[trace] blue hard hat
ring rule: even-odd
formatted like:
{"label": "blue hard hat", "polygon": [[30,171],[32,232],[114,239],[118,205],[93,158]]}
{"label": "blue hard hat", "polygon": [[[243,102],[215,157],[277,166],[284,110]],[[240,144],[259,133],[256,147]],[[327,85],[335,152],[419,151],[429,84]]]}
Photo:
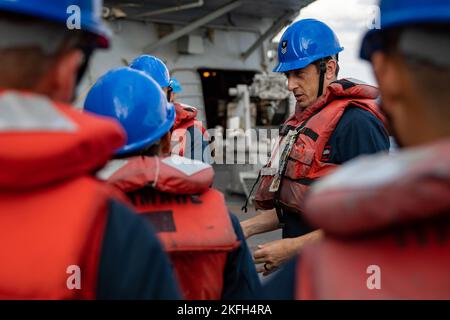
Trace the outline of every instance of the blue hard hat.
{"label": "blue hard hat", "polygon": [[282,37],[278,49],[278,56],[279,62],[273,72],[285,72],[303,68],[320,59],[335,55],[343,50],[336,35],[331,28],[324,23],[314,19],[305,19],[296,22],[287,28]]}
{"label": "blue hard hat", "polygon": [[128,137],[126,145],[115,154],[122,155],[138,151],[152,144],[157,141],[165,134],[170,131],[174,123],[176,113],[173,104],[168,103],[164,93],[155,81],[144,73],[127,67],[122,67],[110,71],[100,78],[91,89],[88,94],[84,104],[84,109],[93,113],[113,118],[118,120],[127,133]]}
{"label": "blue hard hat", "polygon": [[179,82],[176,78],[171,78],[170,85],[171,89],[172,87],[172,92],[176,94],[181,93],[183,91],[181,86]]}
{"label": "blue hard hat", "polygon": [[106,26],[102,23],[101,15],[103,4],[103,0],[12,0],[0,0],[0,11],[10,12],[34,17],[63,24],[65,28],[67,23],[73,14],[80,10],[80,26],[82,30],[97,36],[97,47],[107,48],[109,45],[110,32]]}
{"label": "blue hard hat", "polygon": [[169,71],[167,67],[162,60],[154,56],[148,55],[141,55],[133,61],[130,65],[131,68],[142,71],[155,80],[159,84],[161,88],[168,87],[170,86],[170,76]]}
{"label": "blue hard hat", "polygon": [[381,29],[374,29],[367,32],[363,39],[360,53],[360,57],[369,61],[373,52],[380,49],[381,45],[378,37],[383,31],[387,29],[412,25],[436,23],[450,23],[450,0],[381,0],[379,5],[380,9],[380,15]]}

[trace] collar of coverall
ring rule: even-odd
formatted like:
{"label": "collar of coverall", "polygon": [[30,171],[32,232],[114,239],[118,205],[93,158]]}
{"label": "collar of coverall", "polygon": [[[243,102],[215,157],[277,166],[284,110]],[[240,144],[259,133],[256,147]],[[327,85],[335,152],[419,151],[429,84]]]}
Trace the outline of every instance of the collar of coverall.
{"label": "collar of coverall", "polygon": [[324,107],[331,102],[337,99],[342,98],[369,99],[376,99],[379,95],[379,90],[375,87],[364,83],[360,81],[355,79],[348,78],[344,79],[337,80],[332,83],[327,87],[325,92],[322,96],[317,99],[315,103],[308,107],[304,110],[300,112],[298,111],[295,112],[295,116],[297,120],[301,122],[308,118],[319,110]]}
{"label": "collar of coverall", "polygon": [[199,194],[204,192],[212,186],[214,175],[214,171],[211,165],[195,160],[189,159],[175,155],[166,158],[142,156],[110,161],[107,166],[98,173],[99,178],[113,184],[121,190],[125,192],[130,192],[135,191],[150,185],[160,191],[175,194]]}
{"label": "collar of coverall", "polygon": [[195,120],[196,117],[198,113],[198,110],[194,107],[185,104],[179,103],[174,103],[174,105],[176,112],[176,117],[174,125],[174,128],[176,128],[182,123],[186,121]]}
{"label": "collar of coverall", "polygon": [[104,118],[82,113],[68,106],[51,101],[46,97],[34,94],[8,90],[0,90],[0,143],[2,147],[0,151],[0,189],[13,190],[40,187],[72,178],[90,174],[105,164],[112,156],[115,150],[121,147],[125,142],[125,135],[122,128],[114,122]]}
{"label": "collar of coverall", "polygon": [[312,186],[306,205],[305,217],[313,225],[322,229],[329,234],[340,236],[353,236],[385,229],[393,226],[435,217],[450,210],[450,137],[431,145],[423,146],[388,155],[383,153],[378,155],[361,157],[344,165],[338,170]]}

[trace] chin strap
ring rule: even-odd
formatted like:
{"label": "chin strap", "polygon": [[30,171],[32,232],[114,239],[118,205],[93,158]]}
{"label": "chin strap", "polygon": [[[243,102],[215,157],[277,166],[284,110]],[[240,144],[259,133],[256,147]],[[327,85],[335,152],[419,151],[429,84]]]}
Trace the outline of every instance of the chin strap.
{"label": "chin strap", "polygon": [[323,58],[322,60],[321,58],[319,68],[320,72],[319,81],[319,88],[317,97],[318,97],[322,96],[324,87],[324,81],[326,70],[326,62]]}
{"label": "chin strap", "polygon": [[171,94],[173,90],[169,85],[167,92],[167,101],[170,102],[171,102]]}

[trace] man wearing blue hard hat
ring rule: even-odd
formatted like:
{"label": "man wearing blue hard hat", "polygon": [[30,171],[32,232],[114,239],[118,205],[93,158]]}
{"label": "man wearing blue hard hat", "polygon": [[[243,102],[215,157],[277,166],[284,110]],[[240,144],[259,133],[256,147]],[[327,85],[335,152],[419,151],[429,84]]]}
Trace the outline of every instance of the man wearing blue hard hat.
{"label": "man wearing blue hard hat", "polygon": [[[0,7],[0,218],[0,239],[3,245],[0,255],[0,299],[172,299],[180,297],[175,281],[170,271],[169,261],[155,235],[154,231],[122,201],[123,196],[106,184],[99,182],[94,175],[125,142],[125,134],[119,124],[104,118],[80,113],[69,106],[73,99],[76,86],[85,70],[91,54],[95,49],[108,47],[108,33],[100,18],[101,0],[20,0],[10,1],[0,0]],[[69,8],[78,8],[79,29],[68,30]]]}
{"label": "man wearing blue hard hat", "polygon": [[401,150],[392,156],[380,155],[367,157],[352,161],[314,185],[306,202],[305,214],[309,222],[324,231],[324,237],[319,241],[304,247],[299,257],[276,276],[268,287],[270,297],[309,299],[450,299],[450,198],[450,94],[448,87],[450,80],[450,2],[446,0],[381,0],[381,29],[370,30],[364,37],[360,57],[371,62],[382,95],[382,107],[389,119]]}
{"label": "man wearing blue hard hat", "polygon": [[241,229],[237,218],[229,214],[222,194],[211,187],[214,174],[212,165],[170,154],[171,129],[175,121],[176,113],[173,104],[168,102],[158,83],[144,73],[131,68],[120,68],[110,71],[98,80],[88,93],[85,103],[85,110],[101,115],[113,118],[120,122],[128,135],[127,144],[116,152],[116,160],[111,161],[98,175],[126,194],[134,205],[137,211],[157,228],[159,237],[171,258],[184,298],[189,300],[208,299],[243,299],[256,297],[260,290],[259,280]]}
{"label": "man wearing blue hard hat", "polygon": [[172,89],[172,98],[171,100],[172,102],[175,101],[176,97],[176,95],[181,93],[183,91],[180,82],[175,78],[171,78],[171,82],[170,86]]}
{"label": "man wearing blue hard hat", "polygon": [[209,137],[201,121],[196,119],[198,112],[197,108],[181,103],[175,102],[174,90],[181,91],[178,81],[170,78],[169,70],[162,60],[154,56],[148,55],[143,55],[136,58],[130,65],[131,68],[142,71],[154,79],[164,91],[167,96],[167,100],[174,104],[176,112],[176,119],[172,131],[172,152],[191,159],[200,160],[207,163],[212,163],[211,154],[211,150],[209,146]]}
{"label": "man wearing blue hard hat", "polygon": [[323,22],[313,19],[305,19],[294,23],[285,31],[280,41],[278,52],[279,63],[273,71],[284,73],[288,79],[288,88],[296,98],[296,111],[280,129],[280,142],[272,153],[272,158],[260,173],[260,181],[255,196],[255,207],[263,213],[241,223],[247,237],[279,228],[283,229],[283,239],[260,245],[258,250],[254,253],[255,263],[261,264],[259,271],[266,275],[295,254],[304,243],[319,236],[320,232],[305,222],[303,215],[304,209],[304,198],[311,185],[320,178],[334,170],[343,163],[362,154],[368,154],[389,150],[389,137],[383,123],[384,117],[379,111],[376,101],[378,90],[374,87],[349,79],[337,80],[339,70],[338,55],[343,50],[335,33]]}

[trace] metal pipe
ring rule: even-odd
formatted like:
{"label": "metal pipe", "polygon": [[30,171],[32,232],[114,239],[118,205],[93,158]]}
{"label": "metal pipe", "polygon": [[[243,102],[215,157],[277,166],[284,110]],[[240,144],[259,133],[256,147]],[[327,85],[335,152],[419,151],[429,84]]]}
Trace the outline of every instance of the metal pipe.
{"label": "metal pipe", "polygon": [[289,11],[287,11],[284,15],[275,21],[269,29],[265,32],[241,55],[244,60],[246,60],[264,41],[272,35],[279,31],[294,18],[294,16],[298,14],[297,12]]}
{"label": "metal pipe", "polygon": [[[220,30],[231,31],[237,31],[253,33],[260,35],[262,34],[258,29],[254,28],[246,27],[233,26],[213,24],[207,24],[198,28],[208,28]],[[142,19],[127,17],[121,20],[144,23],[153,23],[168,24],[184,26],[188,24],[187,22],[178,21],[174,20],[153,18],[149,19]]]}
{"label": "metal pipe", "polygon": [[167,13],[176,12],[197,8],[204,6],[204,0],[198,0],[198,1],[191,3],[163,9],[155,10],[156,11],[145,12],[134,17],[139,18],[148,17]]}
{"label": "metal pipe", "polygon": [[147,46],[142,50],[145,52],[150,52],[171,42],[181,37],[202,26],[209,22],[214,20],[223,15],[235,9],[243,4],[243,0],[236,0],[216,10],[176,31],[162,38],[156,42]]}

